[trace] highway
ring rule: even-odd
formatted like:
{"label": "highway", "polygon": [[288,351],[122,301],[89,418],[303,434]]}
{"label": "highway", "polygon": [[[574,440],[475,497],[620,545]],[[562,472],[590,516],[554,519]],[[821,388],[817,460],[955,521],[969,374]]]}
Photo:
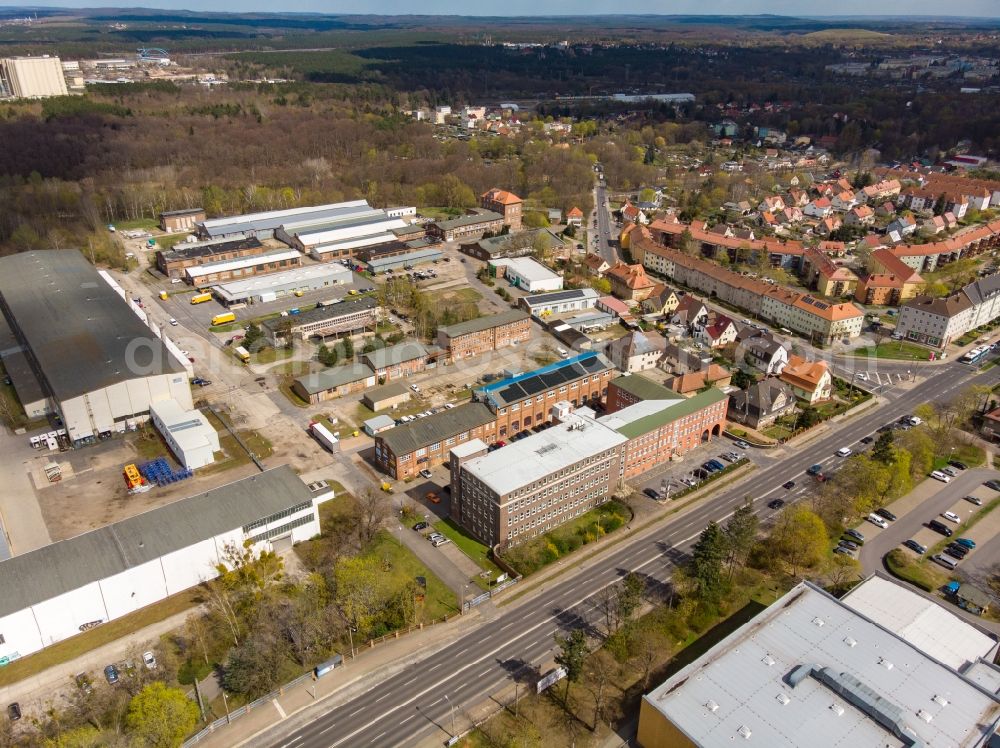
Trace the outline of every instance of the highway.
{"label": "highway", "polygon": [[677,514],[670,522],[646,530],[551,582],[549,588],[500,608],[499,614],[389,681],[378,683],[354,700],[315,717],[315,712],[282,722],[255,740],[255,744],[299,748],[335,748],[341,746],[409,746],[436,733],[443,743],[451,735],[454,708],[459,730],[468,722],[462,718],[463,708],[475,706],[510,683],[511,676],[550,660],[554,649],[553,634],[583,626],[596,635],[598,618],[593,595],[631,570],[646,576],[651,584],[666,582],[709,520],[724,521],[748,495],[759,501],[758,510],[765,520],[772,512],[766,508],[767,501],[777,497],[789,499],[781,484],[794,479],[798,487],[810,485],[804,469],[816,462],[836,463],[835,450],[855,442],[928,400],[951,397],[968,384],[993,384],[1000,381],[1000,367],[972,375],[968,368],[952,363],[929,368],[926,380],[882,406],[844,421],[839,427],[803,446],[796,454],[773,460],[741,481]]}

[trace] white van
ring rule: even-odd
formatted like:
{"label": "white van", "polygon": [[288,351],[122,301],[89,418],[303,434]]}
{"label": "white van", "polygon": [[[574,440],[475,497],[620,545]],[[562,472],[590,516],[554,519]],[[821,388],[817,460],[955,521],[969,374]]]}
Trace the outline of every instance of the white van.
{"label": "white van", "polygon": [[930,558],[934,561],[949,570],[955,570],[958,564],[957,561],[941,554],[935,554]]}

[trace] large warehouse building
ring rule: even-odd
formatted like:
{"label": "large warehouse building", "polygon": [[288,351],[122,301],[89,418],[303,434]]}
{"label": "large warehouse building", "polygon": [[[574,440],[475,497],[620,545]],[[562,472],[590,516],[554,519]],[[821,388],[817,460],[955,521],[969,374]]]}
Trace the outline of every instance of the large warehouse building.
{"label": "large warehouse building", "polygon": [[60,59],[57,57],[43,56],[41,57],[17,57],[0,59],[0,98],[9,97],[30,99],[69,95]]}
{"label": "large warehouse building", "polygon": [[213,286],[213,293],[222,304],[229,306],[239,303],[249,304],[269,302],[292,295],[297,291],[306,292],[346,285],[352,282],[353,276],[349,269],[339,264],[317,264],[223,283]]}
{"label": "large warehouse building", "polygon": [[100,274],[77,250],[49,250],[29,252],[0,258],[0,308],[18,345],[18,351],[5,351],[3,356],[23,354],[24,370],[29,370],[46,402],[46,409],[61,416],[71,444],[81,445],[126,429],[126,423],[148,419],[151,403],[171,398],[187,409],[194,407],[186,367]]}
{"label": "large warehouse building", "polygon": [[262,212],[237,216],[206,220],[197,224],[198,235],[205,239],[210,239],[240,236],[255,237],[261,239],[272,238],[277,230],[282,224],[309,221],[334,220],[347,217],[372,208],[363,200],[348,202],[282,210]]}
{"label": "large warehouse building", "polygon": [[317,506],[334,495],[325,485],[315,492],[305,485],[287,464],[51,545],[0,562],[0,583],[5,591],[0,604],[0,658],[10,662],[101,624],[109,622],[218,576],[216,566],[224,562],[227,545],[239,548],[248,539],[255,551],[289,549],[292,543],[311,538],[320,532]]}

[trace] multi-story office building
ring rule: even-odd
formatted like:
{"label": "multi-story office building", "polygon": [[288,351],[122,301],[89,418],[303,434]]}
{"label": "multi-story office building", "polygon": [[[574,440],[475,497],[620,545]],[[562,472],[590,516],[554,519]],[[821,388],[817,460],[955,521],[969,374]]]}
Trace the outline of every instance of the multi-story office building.
{"label": "multi-story office building", "polygon": [[514,344],[526,341],[530,338],[530,316],[521,310],[510,310],[504,312],[438,328],[437,344],[448,352],[448,357],[453,361],[470,358]]}

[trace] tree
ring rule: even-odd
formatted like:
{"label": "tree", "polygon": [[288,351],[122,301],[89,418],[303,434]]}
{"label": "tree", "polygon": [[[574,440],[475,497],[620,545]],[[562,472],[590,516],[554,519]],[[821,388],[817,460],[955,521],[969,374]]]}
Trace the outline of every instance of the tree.
{"label": "tree", "polygon": [[748,496],[745,503],[736,509],[725,526],[724,533],[728,553],[729,575],[731,579],[737,565],[743,567],[756,541],[759,527],[759,518],[754,509],[752,499]]}
{"label": "tree", "polygon": [[686,255],[693,255],[696,253],[697,247],[692,234],[688,228],[685,228],[681,234],[678,244],[678,248],[680,252]]}
{"label": "tree", "polygon": [[584,663],[589,652],[585,633],[580,629],[574,629],[568,637],[554,636],[555,642],[559,650],[554,658],[556,663],[566,671],[566,678],[567,682],[565,694],[565,698],[568,699],[570,685],[578,681],[583,671]]}
{"label": "tree", "polygon": [[387,496],[381,492],[368,488],[356,500],[356,504],[354,520],[360,548],[364,549],[374,541],[384,524],[389,512],[389,504]]}
{"label": "tree", "polygon": [[713,520],[702,532],[698,541],[693,548],[690,570],[696,596],[701,600],[710,601],[718,599],[722,591],[722,566],[727,554],[726,539],[722,531]]}
{"label": "tree", "polygon": [[324,344],[320,344],[317,356],[319,362],[325,366],[330,367],[337,365],[339,357],[337,346],[328,347]]}
{"label": "tree", "polygon": [[243,341],[243,345],[248,351],[255,352],[263,346],[263,334],[261,328],[255,323],[251,322],[246,331]]}
{"label": "tree", "polygon": [[624,623],[628,623],[641,606],[645,592],[645,583],[642,577],[631,571],[625,577],[617,589],[618,607],[620,618]]}
{"label": "tree", "polygon": [[195,726],[199,713],[197,705],[187,697],[181,689],[167,687],[163,682],[155,682],[146,686],[131,700],[126,719],[126,725],[131,733],[140,740],[142,745],[152,748],[173,748],[180,745]]}
{"label": "tree", "polygon": [[747,371],[740,367],[734,368],[731,382],[732,386],[745,390],[756,383],[756,378],[751,372]]}
{"label": "tree", "polygon": [[338,560],[334,570],[335,601],[342,614],[352,628],[365,634],[372,630],[392,597],[391,578],[383,572],[381,564],[378,560],[370,557],[346,557]]}
{"label": "tree", "polygon": [[820,422],[821,418],[815,406],[808,404],[801,407],[797,417],[797,426],[802,429],[808,429]]}
{"label": "tree", "polygon": [[353,341],[350,335],[348,335],[343,338],[344,359],[349,362],[354,359],[355,351]]}
{"label": "tree", "polygon": [[894,434],[890,429],[879,434],[874,444],[870,454],[871,459],[884,464],[888,465],[894,462],[896,458],[896,452],[893,446],[894,440]]}
{"label": "tree", "polygon": [[925,429],[910,429],[900,435],[897,439],[898,448],[904,449],[910,454],[910,474],[914,479],[925,476],[932,468],[935,455],[935,442]]}
{"label": "tree", "polygon": [[90,724],[62,731],[56,736],[42,741],[43,748],[102,748],[108,744],[105,738],[97,728]]}
{"label": "tree", "polygon": [[274,648],[261,629],[255,628],[253,635],[231,650],[223,668],[222,685],[227,691],[245,695],[250,698],[255,698],[264,694],[271,690],[279,678],[281,663],[281,658],[275,655]]}
{"label": "tree", "polygon": [[829,561],[826,573],[831,589],[835,593],[843,591],[847,584],[853,580],[861,577],[862,571],[862,566],[858,560],[844,554],[833,554]]}
{"label": "tree", "polygon": [[782,560],[790,566],[792,574],[796,575],[801,568],[810,568],[816,566],[824,556],[827,550],[827,533],[822,519],[808,508],[801,506],[789,506],[781,513],[777,524],[772,533],[769,548],[777,559]]}

